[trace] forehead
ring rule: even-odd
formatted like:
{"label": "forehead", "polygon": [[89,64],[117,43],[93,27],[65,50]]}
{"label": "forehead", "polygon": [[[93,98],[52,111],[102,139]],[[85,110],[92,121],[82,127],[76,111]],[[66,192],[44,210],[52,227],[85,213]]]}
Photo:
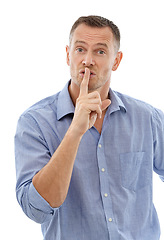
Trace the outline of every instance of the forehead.
{"label": "forehead", "polygon": [[92,45],[99,43],[105,43],[108,45],[114,44],[113,43],[114,39],[112,31],[109,27],[104,27],[100,28],[96,27],[91,27],[84,24],[80,24],[75,30],[72,37],[72,43],[74,44],[78,41],[82,41],[86,43],[87,44],[94,44]]}

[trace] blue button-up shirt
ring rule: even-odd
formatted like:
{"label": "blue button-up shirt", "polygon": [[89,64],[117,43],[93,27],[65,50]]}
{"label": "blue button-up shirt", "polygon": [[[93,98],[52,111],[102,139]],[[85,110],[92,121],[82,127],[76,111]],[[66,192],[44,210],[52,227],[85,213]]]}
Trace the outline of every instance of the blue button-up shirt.
{"label": "blue button-up shirt", "polygon": [[160,111],[145,103],[113,91],[109,91],[111,102],[104,119],[101,136],[94,126],[84,134],[79,147],[74,165],[73,171],[68,194],[64,203],[58,208],[53,208],[42,198],[33,185],[32,179],[36,173],[46,165],[61,142],[71,123],[74,111],[74,106],[68,93],[68,83],[61,92],[41,101],[33,106],[21,115],[18,124],[15,139],[16,168],[17,178],[16,192],[18,201],[27,216],[37,222],[41,224],[44,240],[155,240],[160,239],[160,229],[157,214],[152,201],[152,180],[153,170],[159,175],[162,181],[164,181],[164,114]]}

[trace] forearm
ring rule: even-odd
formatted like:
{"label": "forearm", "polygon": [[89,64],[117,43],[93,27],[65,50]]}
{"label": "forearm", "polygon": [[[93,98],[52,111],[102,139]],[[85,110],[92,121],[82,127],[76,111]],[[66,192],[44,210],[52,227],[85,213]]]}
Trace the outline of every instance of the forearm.
{"label": "forearm", "polygon": [[36,189],[43,198],[53,207],[59,207],[64,201],[67,195],[68,190],[72,174],[73,168],[74,163],[78,149],[82,136],[78,134],[74,131],[73,126],[71,125],[61,143],[46,166],[39,171],[34,177],[33,180],[33,184]]}

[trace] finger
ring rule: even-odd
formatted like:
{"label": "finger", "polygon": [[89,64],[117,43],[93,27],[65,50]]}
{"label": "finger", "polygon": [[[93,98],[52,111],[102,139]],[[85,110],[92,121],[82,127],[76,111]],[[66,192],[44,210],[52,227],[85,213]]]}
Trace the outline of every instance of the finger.
{"label": "finger", "polygon": [[90,75],[90,70],[87,68],[85,68],[84,78],[83,79],[80,86],[80,96],[82,96],[88,94],[88,87]]}
{"label": "finger", "polygon": [[97,118],[97,113],[96,112],[92,112],[90,116],[89,130],[95,123]]}
{"label": "finger", "polygon": [[97,115],[99,117],[97,118],[101,118],[102,114],[102,110],[100,105],[98,104],[91,104],[91,103],[87,105],[88,111],[88,113],[89,111],[91,115],[94,111]]}
{"label": "finger", "polygon": [[86,102],[90,104],[97,104],[101,106],[102,104],[101,99],[97,98],[91,98],[93,99],[88,99]]}
{"label": "finger", "polygon": [[101,110],[103,111],[111,104],[111,100],[109,99],[107,99],[103,101],[102,102]]}
{"label": "finger", "polygon": [[88,99],[96,98],[101,100],[101,99],[100,95],[98,91],[95,91],[88,94]]}
{"label": "finger", "polygon": [[102,103],[100,95],[97,91],[93,92],[92,92],[88,94],[88,100],[89,98],[91,102],[92,101],[94,103],[96,103],[102,105]]}

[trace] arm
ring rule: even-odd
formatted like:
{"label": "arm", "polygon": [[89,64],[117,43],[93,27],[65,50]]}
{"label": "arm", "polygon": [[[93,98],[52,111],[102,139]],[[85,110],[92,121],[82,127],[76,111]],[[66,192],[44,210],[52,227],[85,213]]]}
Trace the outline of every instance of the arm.
{"label": "arm", "polygon": [[61,143],[46,166],[39,171],[34,177],[32,181],[34,186],[39,193],[51,206],[56,208],[60,206],[64,201],[66,197],[68,190],[72,173],[74,163],[77,152],[80,142],[82,136],[81,136],[77,134],[72,130],[73,126],[71,126],[67,132]]}
{"label": "arm", "polygon": [[44,168],[43,168],[34,176],[32,181],[34,186],[41,196],[53,207],[59,207],[64,201],[67,195],[68,190],[72,174],[73,167],[76,156],[81,139],[83,135],[87,130],[93,126],[97,118],[97,116],[101,118],[102,111],[108,107],[111,101],[105,100],[102,104],[99,93],[95,92],[88,94],[88,85],[90,73],[89,69],[86,69],[85,73],[84,78],[81,84],[79,98],[77,99],[74,117],[72,122],[66,134],[58,148],[55,152],[50,160]]}
{"label": "arm", "polygon": [[163,182],[164,182],[164,116],[163,112],[157,109],[154,109],[153,120],[152,119],[153,125],[153,129],[154,147],[154,170],[160,177]]}

